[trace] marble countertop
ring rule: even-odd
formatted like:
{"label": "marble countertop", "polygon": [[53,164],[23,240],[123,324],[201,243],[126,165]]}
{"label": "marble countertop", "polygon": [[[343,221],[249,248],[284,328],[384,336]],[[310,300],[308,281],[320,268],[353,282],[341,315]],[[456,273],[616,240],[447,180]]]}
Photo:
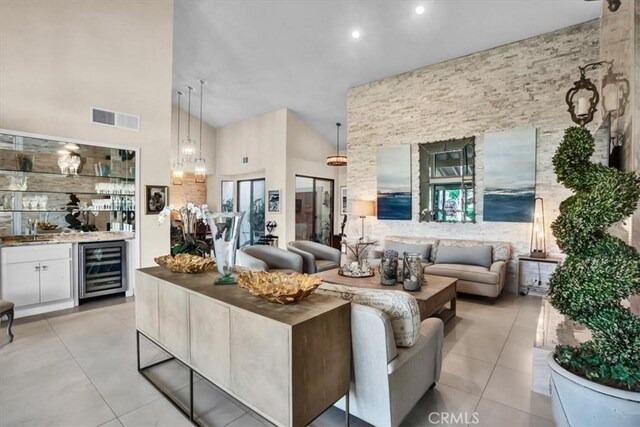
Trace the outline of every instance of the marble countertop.
{"label": "marble countertop", "polygon": [[97,232],[79,232],[57,233],[46,233],[38,234],[35,241],[32,236],[25,235],[15,236],[8,236],[0,237],[0,247],[11,247],[35,245],[42,245],[68,243],[91,242],[99,241],[122,240],[129,240],[135,238],[135,233],[131,232],[111,231],[101,231]]}

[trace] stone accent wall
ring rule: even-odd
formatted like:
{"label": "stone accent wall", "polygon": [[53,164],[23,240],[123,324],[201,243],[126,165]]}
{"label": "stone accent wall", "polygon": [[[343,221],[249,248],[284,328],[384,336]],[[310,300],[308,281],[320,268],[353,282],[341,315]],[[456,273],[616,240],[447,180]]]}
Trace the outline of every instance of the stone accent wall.
{"label": "stone accent wall", "polygon": [[[571,193],[557,182],[550,161],[566,127],[572,125],[564,99],[565,93],[579,77],[578,66],[599,60],[600,20],[595,20],[575,26],[352,88],[348,94],[348,166],[347,177],[349,200],[376,200],[376,151],[378,147],[412,143],[413,197],[413,221],[379,221],[374,218],[367,218],[365,232],[371,238],[381,240],[387,235],[426,235],[434,237],[508,241],[512,244],[515,256],[529,253],[530,224],[483,222],[484,154],[484,132],[534,127],[538,129],[536,194],[545,200],[547,228],[557,215],[559,203]],[[419,223],[419,192],[418,143],[431,142],[476,135],[477,182],[476,186],[477,224]],[[360,235],[360,220],[351,216],[347,235]],[[511,261],[508,289],[515,292],[515,262]],[[552,255],[559,255],[559,251],[548,229],[548,249]],[[597,160],[603,160],[606,147],[598,147]],[[589,127],[593,132],[599,124],[592,122]],[[599,85],[597,73],[591,78]]]}
{"label": "stone accent wall", "polygon": [[176,210],[190,202],[198,205],[207,204],[207,183],[195,183],[195,174],[190,172],[184,172],[183,185],[170,185],[169,203],[173,205]]}

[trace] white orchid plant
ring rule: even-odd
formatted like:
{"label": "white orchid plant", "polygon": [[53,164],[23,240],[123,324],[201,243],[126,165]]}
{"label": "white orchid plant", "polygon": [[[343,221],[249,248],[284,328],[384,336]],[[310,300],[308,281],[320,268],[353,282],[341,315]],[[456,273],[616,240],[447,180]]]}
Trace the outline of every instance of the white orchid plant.
{"label": "white orchid plant", "polygon": [[158,215],[158,223],[161,224],[174,212],[178,212],[182,225],[182,241],[178,241],[171,249],[171,254],[174,256],[180,253],[190,253],[204,256],[208,251],[208,245],[204,242],[196,240],[196,225],[198,221],[202,221],[207,226],[207,220],[208,206],[205,204],[199,206],[189,202],[186,205],[176,210],[173,205],[165,206]]}

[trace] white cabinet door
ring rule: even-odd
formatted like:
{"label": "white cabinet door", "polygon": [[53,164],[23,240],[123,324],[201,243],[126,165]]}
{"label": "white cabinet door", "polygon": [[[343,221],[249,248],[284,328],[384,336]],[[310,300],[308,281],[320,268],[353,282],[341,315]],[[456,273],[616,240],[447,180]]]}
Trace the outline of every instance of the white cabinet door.
{"label": "white cabinet door", "polygon": [[26,262],[20,263],[5,264],[3,268],[2,295],[2,299],[8,300],[14,303],[16,308],[40,303],[40,274],[38,262]]}
{"label": "white cabinet door", "polygon": [[59,260],[49,260],[40,262],[40,301],[42,303],[72,298],[71,287],[71,259],[61,259]]}

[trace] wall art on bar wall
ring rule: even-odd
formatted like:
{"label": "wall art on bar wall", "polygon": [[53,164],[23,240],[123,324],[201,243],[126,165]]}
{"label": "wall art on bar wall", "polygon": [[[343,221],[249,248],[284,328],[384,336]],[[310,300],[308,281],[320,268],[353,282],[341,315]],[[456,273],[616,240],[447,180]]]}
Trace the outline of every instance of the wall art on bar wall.
{"label": "wall art on bar wall", "polygon": [[411,210],[412,206],[411,193],[411,147],[409,144],[390,147],[379,147],[377,153],[377,218],[383,220],[411,220]]}
{"label": "wall art on bar wall", "polygon": [[155,185],[146,185],[146,214],[156,214],[160,212],[168,203],[169,194],[169,190],[167,186]]}
{"label": "wall art on bar wall", "polygon": [[501,222],[519,222],[523,223],[532,221],[535,197],[536,149],[536,128],[487,133],[484,137],[484,208],[483,217],[484,221]]}

